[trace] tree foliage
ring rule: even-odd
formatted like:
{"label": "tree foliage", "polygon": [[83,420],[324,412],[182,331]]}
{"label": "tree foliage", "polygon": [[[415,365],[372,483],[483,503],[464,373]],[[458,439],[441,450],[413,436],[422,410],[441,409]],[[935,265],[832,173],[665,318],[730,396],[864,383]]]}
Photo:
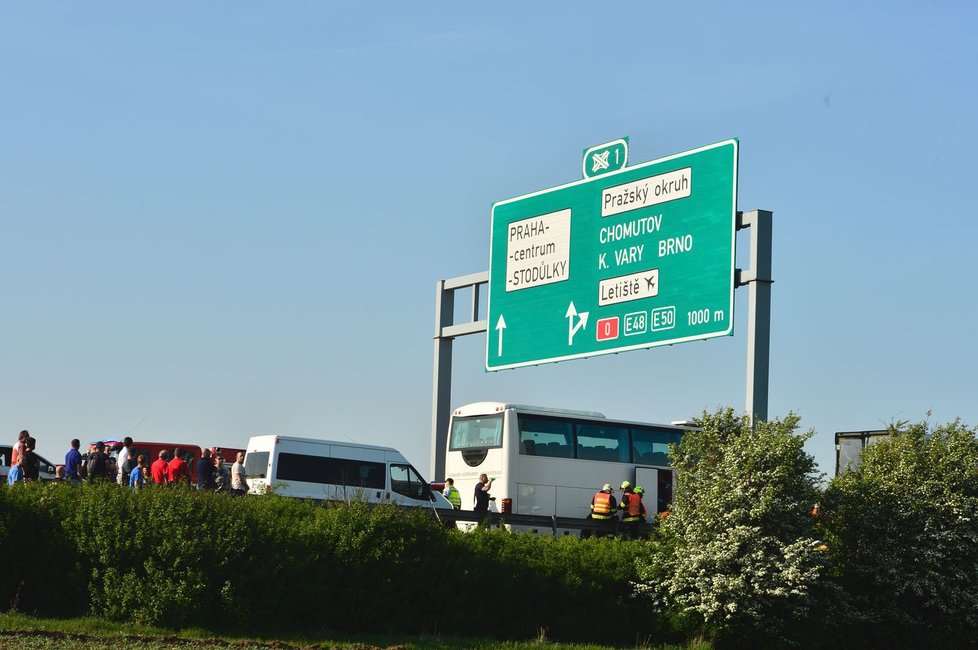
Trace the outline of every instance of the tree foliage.
{"label": "tree foliage", "polygon": [[678,447],[672,450],[672,463],[677,472],[676,500],[662,526],[667,552],[656,554],[639,568],[644,590],[655,594],[659,605],[698,619],[707,631],[713,633],[721,644],[740,638],[756,644],[762,639],[769,645],[792,635],[787,623],[805,618],[812,604],[812,591],[824,576],[825,556],[815,548],[811,510],[819,495],[814,459],[802,449],[809,434],[796,434],[799,420],[795,415],[750,426],[749,419],[728,409],[701,416],[701,431],[687,433]]}
{"label": "tree foliage", "polygon": [[978,442],[975,429],[958,420],[932,429],[922,422],[866,448],[854,469],[832,480],[824,499],[825,528],[831,533],[831,547],[839,567],[839,582],[850,597],[848,629],[861,626],[863,638],[873,639],[873,643],[938,647],[978,645]]}

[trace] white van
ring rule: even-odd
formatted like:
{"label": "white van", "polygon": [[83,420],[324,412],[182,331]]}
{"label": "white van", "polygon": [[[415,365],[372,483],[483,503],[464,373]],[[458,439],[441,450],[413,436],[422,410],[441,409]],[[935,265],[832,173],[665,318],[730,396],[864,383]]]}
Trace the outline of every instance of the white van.
{"label": "white van", "polygon": [[245,469],[251,494],[262,494],[273,491],[284,496],[335,501],[364,501],[370,503],[390,503],[406,506],[430,506],[451,511],[452,506],[442,494],[432,491],[429,485],[399,451],[388,447],[275,435],[250,437],[246,448]]}

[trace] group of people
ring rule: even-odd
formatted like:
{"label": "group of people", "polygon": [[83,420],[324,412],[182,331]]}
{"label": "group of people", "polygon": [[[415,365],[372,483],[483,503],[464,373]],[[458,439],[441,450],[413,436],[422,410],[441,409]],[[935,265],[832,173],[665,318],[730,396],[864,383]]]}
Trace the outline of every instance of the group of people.
{"label": "group of people", "polygon": [[[644,489],[640,486],[632,486],[628,480],[622,482],[620,488],[622,492],[620,500],[616,498],[612,486],[606,483],[592,498],[588,518],[603,523],[602,527],[595,532],[595,536],[613,535],[620,531],[625,537],[632,539],[639,537],[640,525],[647,520],[648,513],[643,501]],[[621,513],[620,523],[618,517]]]}
{"label": "group of people", "polygon": [[[244,465],[244,453],[237,453],[236,461],[229,470],[225,467],[223,457],[205,447],[202,457],[196,462],[195,473],[191,472],[187,459],[193,457],[178,446],[171,452],[161,449],[156,460],[151,463],[145,454],[132,454],[133,439],[126,436],[116,456],[110,455],[104,442],[97,442],[89,453],[81,454],[79,438],[72,440],[63,465],[56,468],[56,479],[76,485],[85,480],[111,482],[138,491],[149,485],[192,485],[198,489],[210,491],[228,491],[236,495],[245,494],[249,488]],[[39,462],[34,451],[36,441],[26,430],[21,432],[11,454],[11,468],[8,474],[8,485],[39,479]]]}
{"label": "group of people", "polygon": [[[591,500],[589,519],[600,522],[602,526],[595,532],[595,536],[613,535],[619,533],[631,540],[640,537],[641,525],[648,520],[648,512],[643,500],[645,490],[640,486],[632,486],[628,480],[621,482],[621,499],[616,498],[614,490],[610,484],[604,484]],[[494,479],[489,478],[486,474],[481,474],[474,490],[474,511],[481,521],[487,516],[492,498],[489,493]],[[461,510],[461,495],[452,478],[446,478],[443,494],[456,510]]]}
{"label": "group of people", "polygon": [[[473,499],[473,510],[480,520],[484,518],[488,513],[491,500],[493,500],[489,493],[494,479],[490,479],[487,475],[483,473],[476,484]],[[459,491],[455,486],[453,478],[447,478],[445,482],[445,486],[443,494],[456,510],[461,510],[461,495]]]}

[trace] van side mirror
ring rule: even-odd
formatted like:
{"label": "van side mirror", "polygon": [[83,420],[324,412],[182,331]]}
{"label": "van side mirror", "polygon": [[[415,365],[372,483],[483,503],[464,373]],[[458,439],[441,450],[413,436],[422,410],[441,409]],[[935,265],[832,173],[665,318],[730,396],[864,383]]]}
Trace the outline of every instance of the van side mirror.
{"label": "van side mirror", "polygon": [[430,485],[426,484],[422,484],[422,499],[426,499],[430,501],[434,500],[432,492]]}

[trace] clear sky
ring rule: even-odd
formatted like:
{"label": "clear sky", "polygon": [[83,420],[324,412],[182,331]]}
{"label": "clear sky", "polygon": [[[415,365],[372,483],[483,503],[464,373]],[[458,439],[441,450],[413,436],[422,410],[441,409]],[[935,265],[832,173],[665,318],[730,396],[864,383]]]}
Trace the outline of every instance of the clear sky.
{"label": "clear sky", "polygon": [[[807,446],[827,474],[834,470],[834,431],[879,428],[899,419],[978,423],[975,187],[978,5],[965,0],[927,3],[858,2],[516,3],[0,2],[0,270],[0,430],[11,443],[23,427],[37,436],[41,455],[61,460],[69,440],[119,436],[240,447],[253,434],[279,433],[393,445],[425,473],[429,472],[435,281],[488,270],[491,203],[577,180],[585,147],[628,135],[631,163],[643,162],[733,137],[740,138],[739,208],[774,211],[770,416],[796,412],[815,434]],[[484,372],[484,335],[457,340],[452,405],[493,400],[602,411],[612,417],[667,423],[722,406],[745,407],[746,290],[738,290],[734,337],[495,373]]]}

